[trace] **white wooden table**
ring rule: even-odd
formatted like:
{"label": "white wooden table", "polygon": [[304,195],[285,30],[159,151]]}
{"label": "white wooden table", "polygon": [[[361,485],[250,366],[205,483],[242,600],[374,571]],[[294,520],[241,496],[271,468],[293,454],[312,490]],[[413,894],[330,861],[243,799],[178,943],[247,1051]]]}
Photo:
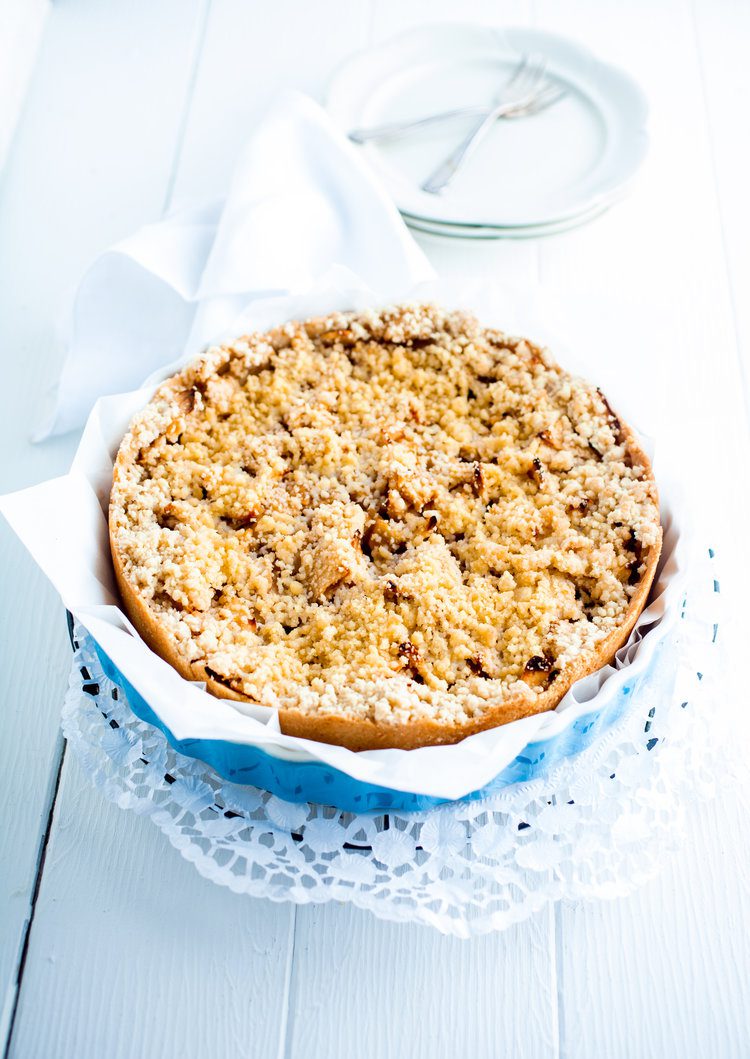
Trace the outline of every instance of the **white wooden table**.
{"label": "white wooden table", "polygon": [[[149,822],[109,806],[90,790],[58,734],[59,710],[71,659],[60,605],[3,524],[0,605],[0,1039],[15,1059],[169,1059],[173,1057],[431,1057],[741,1058],[750,1055],[750,843],[746,787],[689,810],[689,840],[657,880],[626,900],[552,907],[509,932],[464,943],[424,929],[386,924],[346,906],[294,908],[236,896],[201,879]],[[748,360],[750,356],[750,162],[748,151],[750,5],[744,0],[641,0],[624,5],[614,0],[463,0],[460,17],[514,24],[530,22],[571,34],[632,71],[651,98],[653,150],[633,196],[589,227],[545,241],[464,245],[425,238],[421,243],[443,273],[481,272],[518,283],[537,281],[567,306],[566,338],[596,360],[600,384],[639,408],[641,426],[657,438],[660,459],[683,479],[724,563],[728,664],[719,710],[746,707],[746,636],[748,488]],[[451,0],[275,0],[265,3],[242,0],[60,0],[52,5],[0,191],[0,448],[4,491],[63,472],[72,456],[75,437],[35,447],[27,442],[40,399],[62,361],[56,321],[91,255],[177,202],[222,191],[244,132],[278,90],[291,85],[319,96],[332,69],[350,52],[416,23],[458,16]]]}

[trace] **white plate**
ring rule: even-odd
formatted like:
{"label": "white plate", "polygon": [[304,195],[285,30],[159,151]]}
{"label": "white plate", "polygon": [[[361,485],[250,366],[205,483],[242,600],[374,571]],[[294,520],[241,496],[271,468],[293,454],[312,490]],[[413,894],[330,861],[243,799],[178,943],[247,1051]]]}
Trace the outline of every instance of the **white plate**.
{"label": "white plate", "polygon": [[550,79],[566,88],[567,96],[545,112],[525,119],[499,122],[441,197],[421,191],[420,184],[457,143],[474,118],[455,119],[403,138],[360,147],[384,182],[401,211],[424,221],[503,227],[542,225],[579,215],[609,199],[631,179],[644,157],[648,146],[646,100],[636,83],[625,72],[602,62],[578,44],[554,34],[530,28],[499,29],[485,26],[447,23],[413,30],[350,59],[336,74],[330,86],[327,104],[331,116],[343,130],[418,117],[468,104],[490,103],[523,54],[544,55]]}
{"label": "white plate", "polygon": [[604,213],[621,196],[617,196],[613,199],[596,204],[593,208],[566,219],[541,225],[503,227],[480,225],[464,225],[435,221],[404,214],[404,219],[407,225],[414,230],[441,237],[467,239],[524,239],[535,238],[563,233],[588,222]]}

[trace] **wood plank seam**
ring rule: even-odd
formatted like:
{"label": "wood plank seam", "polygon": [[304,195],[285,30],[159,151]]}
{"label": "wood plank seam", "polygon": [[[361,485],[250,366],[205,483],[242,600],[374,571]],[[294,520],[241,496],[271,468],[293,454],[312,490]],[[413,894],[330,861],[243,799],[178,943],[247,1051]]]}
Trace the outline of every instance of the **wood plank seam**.
{"label": "wood plank seam", "polygon": [[561,901],[556,901],[553,907],[551,944],[554,979],[554,985],[555,1011],[553,1016],[556,1029],[557,1059],[565,1059],[567,1051],[565,1047],[566,1036],[565,1013],[563,998],[564,981],[563,960],[563,925],[560,910]]}
{"label": "wood plank seam", "polygon": [[721,191],[717,170],[715,145],[710,117],[710,111],[704,55],[701,48],[695,0],[690,0],[689,5],[691,26],[696,57],[702,104],[702,122],[706,130],[706,137],[709,147],[709,155],[714,201],[719,224],[719,232],[734,338],[734,351],[738,366],[738,372],[742,386],[747,434],[750,439],[750,380],[748,379],[742,354],[736,299],[726,233],[726,221],[722,207]]}
{"label": "wood plank seam", "polygon": [[177,126],[175,144],[163,204],[162,214],[166,214],[171,204],[182,154],[191,108],[200,68],[212,4],[212,0],[203,0],[203,6],[196,21],[195,38],[191,55],[189,76],[187,80],[184,100]]}
{"label": "wood plank seam", "polygon": [[67,742],[59,732],[59,743],[57,760],[44,827],[40,840],[28,916],[19,948],[19,958],[12,998],[10,1002],[5,1043],[3,1051],[3,1059],[9,1058],[15,1022],[23,980],[31,933],[46,860],[47,851],[54,821],[54,816],[66,754]]}
{"label": "wood plank seam", "polygon": [[286,961],[279,1031],[279,1038],[277,1054],[277,1059],[290,1059],[291,1053],[292,1036],[290,1032],[291,1014],[290,1003],[295,966],[296,938],[297,912],[297,905],[293,902],[287,941],[287,957]]}
{"label": "wood plank seam", "polygon": [[367,13],[366,17],[363,50],[368,49],[373,45],[374,41],[375,28],[376,6],[375,0],[367,0]]}

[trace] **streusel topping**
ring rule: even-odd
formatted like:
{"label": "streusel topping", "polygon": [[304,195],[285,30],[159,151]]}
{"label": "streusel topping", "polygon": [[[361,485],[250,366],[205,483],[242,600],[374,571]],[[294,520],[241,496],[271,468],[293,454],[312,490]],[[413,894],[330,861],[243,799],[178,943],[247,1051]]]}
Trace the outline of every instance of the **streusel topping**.
{"label": "streusel topping", "polygon": [[403,306],[291,324],[212,349],[164,386],[133,423],[121,449],[111,500],[112,536],[126,576],[187,661],[201,661],[215,679],[265,705],[400,722],[422,717],[456,724],[510,697],[533,699],[621,623],[660,531],[655,487],[649,470],[599,390],[568,375],[532,343],[480,326],[472,316],[428,306]]}

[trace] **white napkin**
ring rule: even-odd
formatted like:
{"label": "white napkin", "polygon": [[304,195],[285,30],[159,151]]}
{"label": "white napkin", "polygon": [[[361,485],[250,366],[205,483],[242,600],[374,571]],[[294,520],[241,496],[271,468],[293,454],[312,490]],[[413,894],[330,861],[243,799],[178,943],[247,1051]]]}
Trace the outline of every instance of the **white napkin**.
{"label": "white napkin", "polygon": [[295,93],[284,96],[258,125],[238,160],[226,200],[194,206],[147,226],[99,256],[84,275],[75,298],[68,328],[68,350],[52,410],[35,435],[35,441],[80,427],[98,396],[130,390],[155,370],[181,356],[197,352],[232,323],[253,299],[271,294],[302,293],[314,287],[332,269],[354,273],[389,300],[435,273],[410,235],[393,204],[349,142],[336,130],[322,109],[308,97]]}

